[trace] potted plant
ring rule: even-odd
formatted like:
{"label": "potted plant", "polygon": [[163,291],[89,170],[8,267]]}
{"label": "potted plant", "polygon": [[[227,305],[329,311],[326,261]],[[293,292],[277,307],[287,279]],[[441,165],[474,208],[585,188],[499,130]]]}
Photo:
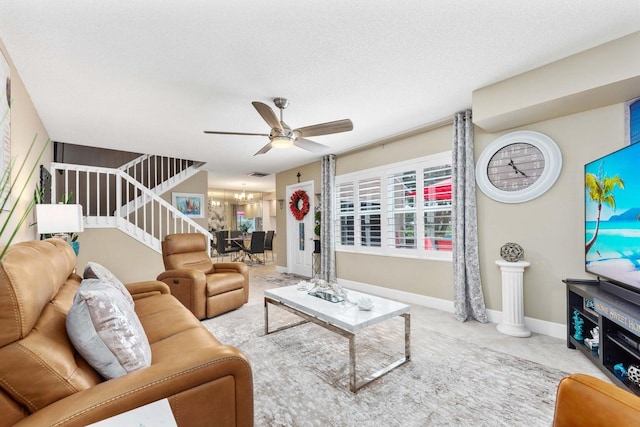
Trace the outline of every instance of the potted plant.
{"label": "potted plant", "polygon": [[[6,233],[10,233],[8,238],[4,242],[4,247],[0,253],[0,261],[3,257],[18,232],[33,209],[36,203],[35,197],[30,201],[24,211],[19,212],[19,203],[28,187],[41,159],[50,143],[48,139],[40,150],[35,161],[31,167],[27,165],[28,158],[36,144],[37,134],[33,139],[21,163],[16,166],[15,159],[11,159],[0,178],[0,211],[9,211],[5,215],[0,227],[0,237],[4,237]],[[5,116],[0,118],[0,126],[8,115],[8,111]],[[10,223],[17,218],[17,223],[10,228]],[[18,188],[18,182],[22,183]],[[13,199],[13,203],[9,202]]]}
{"label": "potted plant", "polygon": [[251,227],[251,223],[252,222],[248,221],[241,220],[241,222],[239,226],[239,229],[242,231],[244,236],[246,236],[248,232]]}

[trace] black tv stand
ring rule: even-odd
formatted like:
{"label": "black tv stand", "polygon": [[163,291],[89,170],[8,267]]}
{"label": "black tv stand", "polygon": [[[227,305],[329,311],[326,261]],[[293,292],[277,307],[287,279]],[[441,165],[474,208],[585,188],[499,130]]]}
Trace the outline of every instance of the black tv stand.
{"label": "black tv stand", "polygon": [[635,305],[640,306],[640,294],[628,289],[607,281],[600,281],[600,289],[606,292],[617,296]]}
{"label": "black tv stand", "polygon": [[567,279],[563,279],[563,282],[567,284],[579,284],[596,285],[600,283],[600,279],[583,279],[565,278]]}
{"label": "black tv stand", "polygon": [[[640,396],[640,387],[627,379],[618,377],[614,372],[614,366],[622,364],[626,370],[631,365],[640,365],[640,306],[621,295],[614,293],[618,289],[624,289],[604,281],[583,282],[579,278],[577,283],[569,279],[565,279],[567,294],[567,347],[578,350],[603,371],[612,382],[620,387]],[[591,331],[597,327],[599,332],[599,341],[596,346],[589,347],[583,338],[592,338]],[[582,334],[576,333],[577,329],[582,329]],[[614,294],[608,291],[613,288]]]}

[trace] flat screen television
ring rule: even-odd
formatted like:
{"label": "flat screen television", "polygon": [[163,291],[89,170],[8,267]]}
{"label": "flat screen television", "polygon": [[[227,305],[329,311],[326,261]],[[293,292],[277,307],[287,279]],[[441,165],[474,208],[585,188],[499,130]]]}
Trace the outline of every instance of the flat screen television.
{"label": "flat screen television", "polygon": [[640,143],[627,146],[585,165],[585,272],[598,276],[601,288],[640,305]]}

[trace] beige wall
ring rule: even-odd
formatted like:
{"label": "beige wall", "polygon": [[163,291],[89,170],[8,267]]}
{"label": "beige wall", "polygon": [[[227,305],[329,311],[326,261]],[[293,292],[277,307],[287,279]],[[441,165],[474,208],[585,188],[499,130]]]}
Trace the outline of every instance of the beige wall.
{"label": "beige wall", "polygon": [[[513,130],[524,129],[538,131],[550,136],[560,147],[563,157],[563,168],[556,184],[541,197],[525,203],[505,204],[494,201],[478,191],[478,218],[481,274],[487,307],[501,311],[501,282],[500,271],[494,262],[499,258],[499,249],[505,242],[515,242],[521,245],[525,252],[524,258],[532,264],[525,272],[524,281],[525,316],[560,323],[566,323],[566,305],[565,287],[561,280],[568,277],[587,277],[584,271],[584,189],[583,168],[585,163],[624,146],[624,103],[533,124]],[[475,136],[476,158],[485,147],[503,133],[490,134],[476,128]]]}
{"label": "beige wall", "polygon": [[624,102],[640,89],[640,56],[634,53],[640,49],[640,31],[631,34],[554,62],[489,86],[478,89],[473,92],[474,123],[490,132],[497,132],[512,128]]}
{"label": "beige wall", "polygon": [[336,163],[336,174],[340,175],[360,170],[381,166],[388,164],[402,161],[451,150],[452,140],[452,130],[451,126],[444,126],[434,130],[386,144],[379,144],[369,149],[350,154],[338,156]]}
{"label": "beige wall", "polygon": [[162,258],[160,254],[144,245],[117,229],[87,229],[79,235],[80,249],[77,261],[78,271],[81,275],[88,261],[97,262],[107,268],[124,283],[129,283],[139,281],[154,280],[164,269]]}
{"label": "beige wall", "polygon": [[[48,140],[49,136],[43,124],[19,75],[13,64],[4,44],[0,40],[0,49],[10,66],[12,94],[11,125],[11,157],[16,159],[16,164],[20,164],[24,159],[30,144],[35,138],[36,142],[34,149],[27,161],[27,166],[32,166],[37,158],[37,154]],[[18,204],[17,212],[24,212],[33,197],[35,187],[39,180],[39,168],[37,168],[22,198],[18,199],[16,191],[12,200]],[[22,226],[15,238],[15,242],[35,239],[35,230],[35,226],[29,226],[36,221],[32,213]],[[52,160],[53,149],[50,144],[39,164],[49,165]],[[21,188],[25,182],[28,174],[23,171],[23,179],[17,180],[13,178],[17,188]],[[0,239],[0,244],[6,243],[10,234],[7,230]],[[12,217],[8,230],[13,230],[18,222]],[[0,221],[4,222],[7,214],[3,211],[0,215]]]}

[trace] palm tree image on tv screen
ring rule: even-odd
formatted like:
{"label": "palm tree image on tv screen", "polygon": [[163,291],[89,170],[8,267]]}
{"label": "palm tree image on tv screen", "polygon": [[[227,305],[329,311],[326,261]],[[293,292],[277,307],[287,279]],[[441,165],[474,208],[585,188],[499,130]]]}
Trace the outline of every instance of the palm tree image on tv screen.
{"label": "palm tree image on tv screen", "polygon": [[633,286],[640,287],[640,175],[637,164],[640,157],[640,144],[633,144],[585,165],[585,256],[586,270],[590,273]]}

